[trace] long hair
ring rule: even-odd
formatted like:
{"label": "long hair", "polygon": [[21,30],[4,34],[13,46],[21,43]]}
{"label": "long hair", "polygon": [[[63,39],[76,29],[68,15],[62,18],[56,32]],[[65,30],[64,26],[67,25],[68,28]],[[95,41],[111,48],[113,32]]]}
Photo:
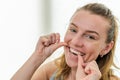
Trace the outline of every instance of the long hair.
{"label": "long hair", "polygon": [[[113,48],[108,52],[110,53],[108,53],[102,57],[98,56],[98,59],[97,57],[96,61],[101,72],[102,76],[100,80],[110,80],[110,76],[113,76],[113,73],[111,68],[112,64],[113,66],[115,65],[113,61],[113,59],[115,51],[116,42],[118,33],[118,28],[117,21],[115,17],[110,10],[111,9],[109,9],[105,6],[103,4],[97,3],[92,3],[88,4],[78,9],[77,9],[75,13],[81,10],[84,10],[89,11],[93,14],[99,15],[100,16],[106,19],[107,21],[108,19],[109,24],[109,28],[106,34],[107,34],[106,44],[107,43],[111,43],[109,42],[114,41],[114,45]],[[71,69],[66,63],[65,59],[65,55],[63,54],[57,61],[56,59],[56,63],[58,67],[58,71],[56,77],[56,79],[60,77],[61,76],[63,76],[64,79],[67,78],[71,70]]]}

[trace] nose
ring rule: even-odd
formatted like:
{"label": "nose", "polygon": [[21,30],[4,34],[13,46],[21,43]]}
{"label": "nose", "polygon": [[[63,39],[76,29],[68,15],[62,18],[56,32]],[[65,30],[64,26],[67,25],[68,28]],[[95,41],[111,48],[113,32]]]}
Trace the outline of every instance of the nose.
{"label": "nose", "polygon": [[83,47],[84,45],[83,39],[80,35],[76,35],[72,38],[70,43],[76,47]]}

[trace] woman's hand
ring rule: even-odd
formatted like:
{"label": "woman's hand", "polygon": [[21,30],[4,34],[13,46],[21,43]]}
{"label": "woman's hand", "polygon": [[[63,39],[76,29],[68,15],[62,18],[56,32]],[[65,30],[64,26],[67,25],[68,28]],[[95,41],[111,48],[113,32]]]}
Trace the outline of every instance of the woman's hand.
{"label": "woman's hand", "polygon": [[52,34],[39,37],[41,38],[39,39],[36,47],[35,52],[36,53],[40,55],[45,57],[46,58],[50,56],[56,49],[62,46],[68,45],[66,43],[62,42],[60,42],[60,37],[59,33],[52,33]]}
{"label": "woman's hand", "polygon": [[78,66],[76,74],[76,80],[99,80],[101,77],[101,73],[96,62],[97,61],[93,61],[86,63],[84,63],[83,59],[79,54],[78,56]]}
{"label": "woman's hand", "polygon": [[52,34],[45,36],[40,37],[40,39],[38,41],[36,48],[34,52],[31,56],[19,70],[15,73],[11,79],[12,80],[31,80],[31,78],[40,65],[44,62],[45,59],[49,56],[58,48],[62,46],[68,45],[66,43],[62,42],[60,42],[60,35],[57,33],[52,33]]}

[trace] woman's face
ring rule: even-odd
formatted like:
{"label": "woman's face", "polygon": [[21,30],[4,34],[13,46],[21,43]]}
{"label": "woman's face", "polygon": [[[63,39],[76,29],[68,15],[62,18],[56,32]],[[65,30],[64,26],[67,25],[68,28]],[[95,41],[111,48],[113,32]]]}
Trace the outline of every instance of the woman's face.
{"label": "woman's face", "polygon": [[69,26],[65,36],[64,41],[69,45],[63,49],[65,49],[65,58],[68,65],[68,66],[73,67],[77,67],[78,58],[76,54],[79,53],[79,55],[81,55],[84,61],[85,62],[89,62],[93,60],[97,60],[96,59],[100,54],[104,53],[105,48],[106,50],[106,46],[107,44],[105,43],[107,36],[107,31],[109,23],[108,22],[106,19],[98,15],[93,14],[88,11],[82,10],[81,10],[76,13],[75,14],[72,18]]}

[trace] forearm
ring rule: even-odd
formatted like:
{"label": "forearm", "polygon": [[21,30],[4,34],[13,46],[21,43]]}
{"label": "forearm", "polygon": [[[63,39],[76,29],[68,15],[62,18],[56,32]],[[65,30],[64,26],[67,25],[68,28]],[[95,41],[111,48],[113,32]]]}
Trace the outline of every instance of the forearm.
{"label": "forearm", "polygon": [[15,74],[11,79],[12,80],[30,80],[32,76],[38,67],[44,62],[46,58],[50,56],[57,48],[64,46],[68,45],[67,44],[63,42],[58,42],[60,41],[60,37],[58,33],[55,34],[54,32],[53,34],[45,36],[41,36],[40,39],[39,39],[35,49],[35,52],[33,54],[26,62]]}
{"label": "forearm", "polygon": [[36,54],[33,54],[24,64],[14,75],[11,79],[12,80],[30,80],[32,76],[38,67],[44,62],[45,58],[44,56]]}

